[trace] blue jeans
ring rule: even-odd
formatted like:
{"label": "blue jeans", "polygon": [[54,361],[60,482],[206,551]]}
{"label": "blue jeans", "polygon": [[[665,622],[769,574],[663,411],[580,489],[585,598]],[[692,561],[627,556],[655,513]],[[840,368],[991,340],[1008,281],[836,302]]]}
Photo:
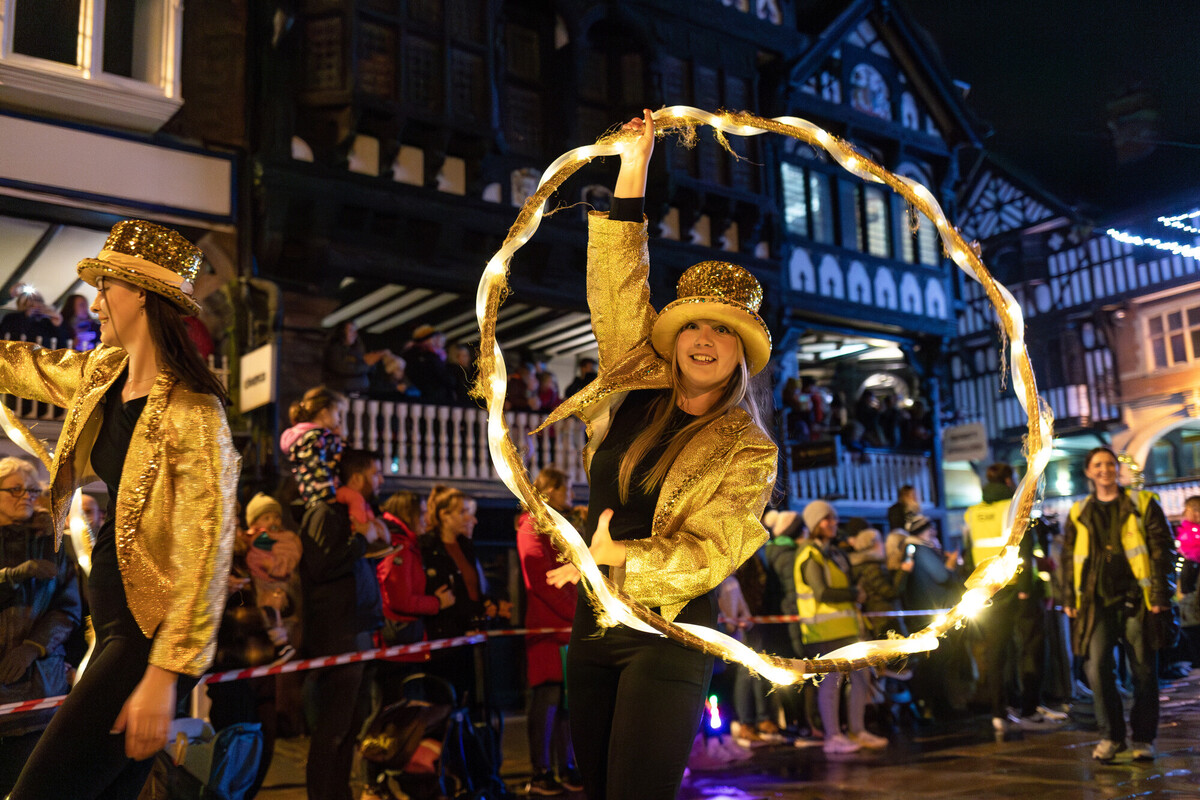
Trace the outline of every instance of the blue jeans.
{"label": "blue jeans", "polygon": [[1115,651],[1116,644],[1123,641],[1132,679],[1134,696],[1130,717],[1133,741],[1151,743],[1155,739],[1159,715],[1159,702],[1157,668],[1157,651],[1147,648],[1145,632],[1146,607],[1139,602],[1137,610],[1131,611],[1121,604],[1095,609],[1096,621],[1085,658],[1084,671],[1094,695],[1095,713],[1100,734],[1105,739],[1123,743],[1126,736],[1126,727],[1121,696],[1117,690]]}

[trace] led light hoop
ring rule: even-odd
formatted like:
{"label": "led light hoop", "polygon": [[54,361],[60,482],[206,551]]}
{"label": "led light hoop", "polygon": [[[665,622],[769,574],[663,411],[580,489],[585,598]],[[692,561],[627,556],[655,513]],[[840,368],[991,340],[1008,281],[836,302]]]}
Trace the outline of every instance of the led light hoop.
{"label": "led light hoop", "polygon": [[1017,488],[1002,528],[1007,542],[1000,555],[979,564],[966,583],[966,593],[954,608],[936,617],[928,627],[905,638],[858,642],[817,659],[790,659],[755,652],[731,637],[706,627],[669,623],[621,591],[600,573],[578,532],[535,491],[502,414],[508,374],[495,335],[497,312],[508,292],[507,270],[513,254],[531,238],[539,227],[548,198],[578,169],[595,158],[616,155],[639,135],[635,130],[607,134],[595,145],[577,148],[559,157],[547,168],[537,190],[525,202],[499,251],[489,260],[478,287],[476,308],[481,334],[478,377],[473,393],[487,404],[489,450],[498,475],[528,509],[539,532],[548,533],[561,554],[578,568],[587,580],[601,626],[624,624],[638,630],[660,633],[684,645],[741,664],[777,684],[791,684],[829,672],[855,670],[936,648],[940,637],[985,608],[993,594],[1011,580],[1020,565],[1016,552],[1035,505],[1040,505],[1040,485],[1051,451],[1053,419],[1050,409],[1039,396],[1024,340],[1024,321],[1020,307],[1010,292],[989,274],[975,247],[968,245],[946,217],[933,194],[920,183],[892,173],[815,124],[795,117],[761,118],[748,113],[713,113],[686,106],[673,106],[654,113],[656,135],[678,132],[691,139],[699,125],[711,126],[718,141],[728,149],[725,135],[751,136],[766,133],[782,134],[822,149],[848,171],[865,180],[888,185],[936,226],[947,255],[967,274],[981,284],[996,313],[1008,343],[1013,385],[1028,422],[1026,453],[1029,469]]}

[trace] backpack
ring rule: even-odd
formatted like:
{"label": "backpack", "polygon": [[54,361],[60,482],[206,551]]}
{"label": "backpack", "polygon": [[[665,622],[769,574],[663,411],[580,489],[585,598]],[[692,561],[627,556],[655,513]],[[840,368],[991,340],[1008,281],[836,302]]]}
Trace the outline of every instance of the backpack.
{"label": "backpack", "polygon": [[489,714],[490,719],[479,723],[471,719],[469,709],[465,705],[456,707],[449,716],[440,762],[439,784],[443,794],[453,800],[504,800],[511,797],[504,782],[500,777],[502,720],[498,714]]}
{"label": "backpack", "polygon": [[240,723],[232,725],[215,734],[209,725],[199,720],[176,720],[172,730],[182,730],[188,741],[182,762],[176,765],[173,758],[165,749],[156,755],[151,775],[139,796],[139,800],[243,800],[256,779],[263,748],[261,723]]}

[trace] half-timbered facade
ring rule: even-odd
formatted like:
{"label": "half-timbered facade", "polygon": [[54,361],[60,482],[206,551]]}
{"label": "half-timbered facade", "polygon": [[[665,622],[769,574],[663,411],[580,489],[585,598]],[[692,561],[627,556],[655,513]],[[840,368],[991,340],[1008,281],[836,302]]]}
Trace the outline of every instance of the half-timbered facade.
{"label": "half-timbered facade", "polygon": [[[1182,213],[1134,212],[1103,225],[1091,224],[1038,189],[989,162],[965,188],[959,223],[965,235],[980,241],[985,262],[1018,299],[1027,324],[1026,341],[1041,391],[1056,417],[1056,457],[1047,472],[1047,495],[1068,497],[1086,490],[1078,461],[1082,453],[1099,444],[1111,444],[1144,469],[1146,481],[1160,486],[1200,478],[1200,431],[1197,389],[1200,364],[1200,265],[1195,248],[1197,232],[1169,225],[1171,216],[1186,218],[1200,197],[1180,199]],[[960,277],[962,307],[951,366],[958,419],[963,422],[983,421],[997,459],[1019,461],[1025,417],[1002,374],[995,317],[978,284]],[[1137,237],[1178,243],[1177,252],[1137,243]],[[1173,492],[1167,495],[1172,513],[1183,500]]]}
{"label": "half-timbered facade", "polygon": [[[437,322],[454,340],[472,342],[475,282],[521,205],[554,158],[648,107],[676,104],[804,117],[847,139],[889,169],[924,183],[953,211],[959,147],[979,145],[956,87],[895,5],[874,0],[804,3],[731,0],[536,3],[519,0],[335,0],[304,4],[286,26],[259,21],[261,135],[258,152],[259,270],[286,289],[281,397],[294,397],[314,375],[325,330],[340,320],[355,320],[373,344],[397,347],[420,322]],[[764,313],[776,337],[776,378],[808,374],[851,404],[873,380],[904,402],[920,400],[936,421],[944,402],[944,344],[955,330],[951,271],[929,222],[915,218],[902,200],[847,173],[822,152],[782,137],[731,137],[732,154],[703,131],[694,149],[662,145],[648,199],[655,304],[668,302],[683,268],[714,257],[744,264],[767,289]],[[584,207],[606,208],[615,166],[596,162],[579,171],[558,194],[564,209],[549,217],[511,265],[513,292],[497,330],[501,347],[536,352],[569,375],[576,357],[593,349],[583,296]],[[881,453],[865,480],[851,456],[791,484],[793,503],[824,494],[850,497],[843,512],[876,514],[892,502],[898,484],[917,482],[935,504],[941,492],[931,458],[937,436],[905,461]]]}

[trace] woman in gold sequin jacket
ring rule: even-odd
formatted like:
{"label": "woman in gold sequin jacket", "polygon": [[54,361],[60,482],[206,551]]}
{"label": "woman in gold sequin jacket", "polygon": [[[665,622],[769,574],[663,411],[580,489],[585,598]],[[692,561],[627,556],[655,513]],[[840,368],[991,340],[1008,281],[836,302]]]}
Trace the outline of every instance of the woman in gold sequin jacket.
{"label": "woman in gold sequin jacket", "polygon": [[[557,409],[547,422],[575,413],[588,424],[589,440],[585,455],[591,485],[586,533],[594,559],[630,595],[669,620],[712,626],[717,622],[714,589],[767,540],[759,518],[774,484],[777,449],[768,435],[750,380],[770,360],[770,334],[758,314],[762,288],[747,270],[724,262],[703,262],[688,269],[678,283],[678,298],[657,314],[649,304],[647,228],[641,209],[654,140],[650,111],[626,126],[642,133],[623,153],[612,212],[589,216],[588,297],[600,361],[599,377]],[[675,798],[692,744],[698,729],[714,659],[663,638],[619,626],[600,635],[590,603],[579,601],[566,663],[572,735],[585,790],[592,800]],[[579,577],[570,565],[548,573],[554,586]]]}
{"label": "woman in gold sequin jacket", "polygon": [[88,666],[53,719],[23,771],[10,798],[136,798],[153,762],[148,758],[164,746],[178,696],[184,696],[212,661],[231,560],[240,459],[233,447],[224,409],[225,392],[190,341],[182,316],[200,311],[191,294],[203,253],[176,232],[143,221],[118,222],[97,258],[80,261],[79,277],[100,289],[93,307],[100,321],[100,346],[89,352],[51,351],[19,341],[0,343],[0,390],[68,409],[53,459],[14,419],[6,422],[10,436],[40,454],[51,472],[51,511],[60,541],[74,490],[99,478],[109,487],[108,512],[93,545],[88,591],[97,643]]}

